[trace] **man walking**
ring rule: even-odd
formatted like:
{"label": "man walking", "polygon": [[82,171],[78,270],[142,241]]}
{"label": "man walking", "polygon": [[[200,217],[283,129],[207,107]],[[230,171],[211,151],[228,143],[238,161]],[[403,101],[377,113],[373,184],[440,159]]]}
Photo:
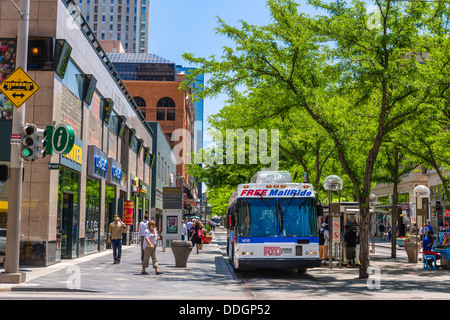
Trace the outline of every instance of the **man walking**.
{"label": "man walking", "polygon": [[182,223],[182,240],[185,241],[186,237],[187,230],[187,226],[186,223],[187,223],[183,218]]}
{"label": "man walking", "polygon": [[110,223],[108,235],[109,237],[109,243],[112,243],[113,255],[114,260],[114,264],[116,264],[120,263],[122,248],[122,233],[126,231],[126,226],[121,220],[118,214],[114,214],[114,222]]}
{"label": "man walking", "polygon": [[323,264],[326,264],[326,261],[328,249],[328,240],[329,236],[328,225],[327,223],[323,223],[322,226],[319,231],[319,256]]}
{"label": "man walking", "polygon": [[351,226],[347,225],[345,226],[346,232],[344,236],[344,243],[346,250],[346,257],[348,261],[348,263],[347,267],[353,267],[357,264],[355,264],[356,256],[356,248],[357,236],[355,232]]}

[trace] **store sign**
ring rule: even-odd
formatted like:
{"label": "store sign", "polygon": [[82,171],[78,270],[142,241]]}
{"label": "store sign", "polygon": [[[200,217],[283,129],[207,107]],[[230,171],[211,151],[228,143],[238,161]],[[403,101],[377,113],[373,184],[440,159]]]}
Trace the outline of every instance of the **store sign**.
{"label": "store sign", "polygon": [[148,193],[149,191],[149,185],[144,182],[141,180],[139,180],[140,186],[140,192],[143,193]]}
{"label": "store sign", "polygon": [[126,172],[122,169],[121,173],[122,175],[120,184],[120,188],[123,190],[127,190],[128,184],[128,176],[127,172]]}
{"label": "store sign", "polygon": [[82,168],[83,152],[83,144],[81,140],[76,137],[75,136],[74,144],[70,152],[66,154],[60,154],[60,164],[70,168],[79,172],[81,172]]}
{"label": "store sign", "polygon": [[134,209],[133,201],[123,201],[123,220],[124,224],[128,225],[132,225],[133,223],[133,207]]}
{"label": "store sign", "polygon": [[183,207],[183,192],[181,187],[164,187],[163,190],[163,209],[182,209]]}
{"label": "store sign", "polygon": [[115,185],[119,186],[121,185],[122,177],[122,165],[114,159],[112,158],[108,158],[108,164],[109,164],[107,172],[107,182]]}
{"label": "store sign", "polygon": [[106,154],[95,146],[92,145],[88,147],[88,175],[94,177],[103,179],[107,179],[108,165],[108,158]]}

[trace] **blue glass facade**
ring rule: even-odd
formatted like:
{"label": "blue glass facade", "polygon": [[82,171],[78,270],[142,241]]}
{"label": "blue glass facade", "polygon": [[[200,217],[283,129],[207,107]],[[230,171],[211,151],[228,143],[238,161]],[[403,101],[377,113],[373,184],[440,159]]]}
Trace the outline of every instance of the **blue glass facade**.
{"label": "blue glass facade", "polygon": [[[204,105],[204,99],[199,99],[194,101],[195,114],[194,131],[194,142],[193,151],[196,152],[203,148],[203,135],[204,127],[203,123]],[[197,76],[194,84],[192,84],[194,91],[198,90],[202,90],[204,83],[204,75],[202,74]],[[184,67],[180,65],[176,65],[177,74],[184,70],[185,74],[189,74],[194,68],[188,67]],[[203,203],[202,198],[202,185],[200,182],[198,185],[198,193],[201,204]],[[197,178],[194,178],[196,182],[197,182]]]}

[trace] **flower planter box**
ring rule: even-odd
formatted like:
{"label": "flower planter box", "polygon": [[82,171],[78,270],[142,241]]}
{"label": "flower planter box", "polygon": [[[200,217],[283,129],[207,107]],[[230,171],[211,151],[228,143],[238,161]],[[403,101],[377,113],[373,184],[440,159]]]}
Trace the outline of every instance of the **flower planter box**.
{"label": "flower planter box", "polygon": [[397,245],[400,247],[404,247],[404,240],[406,239],[396,239]]}
{"label": "flower planter box", "polygon": [[209,244],[212,240],[212,235],[207,235],[206,234],[205,239],[203,243],[205,244]]}

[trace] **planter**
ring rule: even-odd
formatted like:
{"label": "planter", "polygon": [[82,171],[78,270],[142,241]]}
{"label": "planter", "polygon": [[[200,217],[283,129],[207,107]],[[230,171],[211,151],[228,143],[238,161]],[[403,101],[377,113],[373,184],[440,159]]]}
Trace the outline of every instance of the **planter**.
{"label": "planter", "polygon": [[212,235],[207,235],[206,234],[205,239],[203,243],[205,244],[209,244],[212,240]]}
{"label": "planter", "polygon": [[406,251],[408,258],[408,262],[417,263],[418,261],[418,257],[420,249],[420,242],[411,241],[409,242],[404,242],[405,251]]}
{"label": "planter", "polygon": [[397,245],[400,247],[404,247],[404,240],[406,240],[402,238],[398,238],[397,240],[396,238]]}

